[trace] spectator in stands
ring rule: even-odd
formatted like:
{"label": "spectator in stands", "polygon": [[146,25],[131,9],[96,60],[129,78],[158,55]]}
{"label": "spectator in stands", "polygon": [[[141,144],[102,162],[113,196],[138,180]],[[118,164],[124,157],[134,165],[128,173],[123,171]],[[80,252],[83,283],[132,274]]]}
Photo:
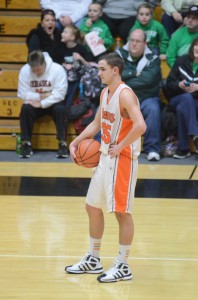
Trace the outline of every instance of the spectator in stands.
{"label": "spectator in stands", "polygon": [[147,3],[145,3],[140,5],[137,11],[137,19],[134,25],[130,31],[132,31],[136,29],[142,29],[146,34],[147,39],[146,39],[148,47],[156,54],[159,55],[160,59],[162,60],[166,60],[166,52],[168,47],[169,41],[166,31],[163,25],[157,21],[153,19],[153,10],[151,6]]}
{"label": "spectator in stands", "polygon": [[28,47],[29,53],[35,50],[40,50],[44,52],[48,52],[49,56],[50,55],[54,62],[56,62],[60,64],[62,63],[62,57],[60,52],[61,44],[61,34],[57,28],[56,27],[55,14],[53,10],[48,9],[41,12],[41,21],[38,25],[37,28],[31,30],[27,36],[26,41]]}
{"label": "spectator in stands", "polygon": [[80,80],[81,74],[80,75],[81,66],[84,65],[88,65],[89,67],[89,63],[91,60],[91,56],[84,45],[83,45],[79,42],[83,39],[82,38],[81,34],[78,28],[74,25],[67,25],[62,33],[62,36],[61,41],[63,42],[64,46],[62,50],[63,52],[63,66],[66,70],[67,72],[68,84],[68,88],[66,98],[66,106],[68,109],[71,105],[74,96],[79,87]]}
{"label": "spectator in stands", "polygon": [[57,28],[62,31],[67,25],[75,24],[78,28],[82,20],[82,18],[86,16],[88,11],[88,7],[92,0],[66,0],[68,1],[62,0],[55,0],[57,1],[51,0],[40,0],[40,5],[42,10],[45,9],[50,9],[54,10],[56,15],[57,21]]}
{"label": "spectator in stands", "polygon": [[172,67],[177,57],[180,56],[187,54],[190,46],[193,40],[197,37],[198,37],[198,5],[194,5],[189,8],[187,15],[185,19],[185,25],[174,32],[170,39],[169,46],[167,50],[167,62],[170,68],[171,67]]}
{"label": "spectator in stands", "polygon": [[[111,32],[114,37],[119,36],[123,39],[124,43],[126,44],[129,33],[130,30],[134,24],[136,19],[137,11],[138,7],[146,1],[141,0],[121,0],[123,1],[117,0],[106,0],[103,5],[103,11],[102,20],[107,24],[110,29]],[[158,0],[150,0],[152,1],[147,1],[153,7],[157,6]]]}
{"label": "spectator in stands", "polygon": [[57,154],[57,158],[67,157],[66,133],[67,123],[64,100],[67,89],[67,76],[64,68],[60,65],[52,61],[48,53],[37,50],[30,53],[28,57],[28,63],[23,66],[19,73],[18,92],[18,97],[22,99],[23,102],[20,114],[20,122],[22,142],[22,152],[20,157],[24,158],[28,158],[33,154],[31,146],[32,133],[35,120],[44,115],[50,115],[53,117],[57,131],[57,138],[59,142],[59,148]]}
{"label": "spectator in stands", "polygon": [[164,13],[162,17],[162,23],[166,29],[167,33],[168,33],[169,37],[183,24],[185,16],[189,9],[191,5],[195,5],[197,4],[197,0],[188,0],[190,1],[182,0],[162,0],[161,2],[161,6],[164,11]]}
{"label": "spectator in stands", "polygon": [[[101,18],[102,14],[102,8],[101,4],[97,3],[93,3],[89,5],[88,13],[88,17],[85,17],[82,22],[80,26],[80,30],[85,34],[86,34],[92,31],[96,31],[98,34],[100,38],[99,43],[104,45],[107,50],[113,45],[114,40],[109,28],[104,22]],[[93,57],[93,60],[97,60],[98,57]]]}
{"label": "spectator in stands", "polygon": [[129,42],[129,49],[128,51],[122,48],[115,51],[125,60],[125,66],[122,74],[122,78],[125,83],[132,88],[138,97],[140,104],[141,111],[144,117],[147,126],[147,130],[144,136],[144,143],[143,147],[149,161],[160,161],[161,139],[161,104],[159,96],[161,76],[160,63],[159,57],[153,53],[148,47],[146,43],[146,35],[144,31],[140,29],[136,29],[130,33]]}
{"label": "spectator in stands", "polygon": [[172,157],[180,159],[190,156],[189,145],[189,139],[192,138],[194,142],[197,154],[198,152],[198,37],[192,43],[188,54],[177,58],[174,65],[171,70],[169,75],[167,79],[167,86],[169,90],[169,94],[171,95],[170,104],[176,111],[178,122],[178,147],[174,156]]}

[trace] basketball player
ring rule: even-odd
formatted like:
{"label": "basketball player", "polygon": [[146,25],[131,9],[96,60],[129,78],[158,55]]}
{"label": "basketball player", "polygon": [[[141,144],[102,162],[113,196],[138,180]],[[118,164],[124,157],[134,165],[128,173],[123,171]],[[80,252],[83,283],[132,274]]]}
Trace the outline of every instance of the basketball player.
{"label": "basketball player", "polygon": [[[93,274],[104,273],[96,279],[100,282],[112,282],[122,280],[129,280],[133,278],[127,262],[134,231],[133,221],[131,213],[137,176],[138,163],[137,159],[140,152],[140,141],[141,135],[146,131],[146,125],[140,111],[137,97],[131,89],[121,81],[121,75],[124,65],[123,60],[115,53],[110,53],[100,59],[98,63],[99,69],[99,75],[103,83],[107,85],[101,93],[100,105],[94,121],[88,125],[84,131],[70,144],[70,152],[72,160],[75,161],[75,151],[78,144],[83,140],[94,136],[101,129],[101,155],[99,164],[94,173],[88,191],[86,199],[86,209],[89,217],[90,239],[90,250],[82,260],[76,264],[65,267],[66,272],[74,274],[88,273]],[[119,253],[112,267],[107,271],[103,273],[103,267],[100,261],[100,251],[101,241],[104,229],[104,224],[103,205],[106,204],[107,210],[114,213],[119,225]]]}

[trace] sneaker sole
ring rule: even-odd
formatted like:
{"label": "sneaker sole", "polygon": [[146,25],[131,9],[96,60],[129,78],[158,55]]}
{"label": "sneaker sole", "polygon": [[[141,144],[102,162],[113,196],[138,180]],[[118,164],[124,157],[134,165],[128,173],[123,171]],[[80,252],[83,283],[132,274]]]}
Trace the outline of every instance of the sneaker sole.
{"label": "sneaker sole", "polygon": [[24,156],[20,154],[19,155],[20,158],[31,158],[29,157],[33,156],[33,151],[31,151],[29,155],[26,155]]}
{"label": "sneaker sole", "polygon": [[152,162],[156,161],[159,161],[161,159],[152,158],[150,159],[146,159],[149,161],[154,161]]}
{"label": "sneaker sole", "polygon": [[68,155],[56,155],[57,158],[68,158]]}
{"label": "sneaker sole", "polygon": [[30,155],[25,155],[27,156],[19,155],[20,158],[30,158],[32,156]]}
{"label": "sneaker sole", "polygon": [[108,283],[122,281],[132,280],[133,276],[131,274],[130,276],[122,277],[123,278],[112,279],[105,281],[104,279],[104,281],[100,279],[104,278],[105,277],[100,277],[100,276],[96,279],[101,283]]}
{"label": "sneaker sole", "polygon": [[74,271],[66,269],[69,267],[66,267],[65,270],[67,273],[72,274],[86,274],[84,273],[91,274],[99,274],[105,271],[103,269],[97,270],[93,271],[95,270],[92,270],[88,271],[90,270],[84,271],[78,270]]}
{"label": "sneaker sole", "polygon": [[175,159],[183,159],[187,158],[191,156],[190,152],[189,154],[183,156],[175,155],[177,154],[173,155],[174,160]]}

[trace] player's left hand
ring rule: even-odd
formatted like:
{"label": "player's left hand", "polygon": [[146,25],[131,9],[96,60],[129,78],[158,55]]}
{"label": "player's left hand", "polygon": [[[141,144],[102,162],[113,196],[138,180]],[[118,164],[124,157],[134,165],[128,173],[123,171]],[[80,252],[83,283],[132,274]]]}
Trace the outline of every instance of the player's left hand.
{"label": "player's left hand", "polygon": [[121,151],[119,145],[115,144],[111,144],[109,148],[108,153],[110,156],[110,158],[112,158],[120,154]]}

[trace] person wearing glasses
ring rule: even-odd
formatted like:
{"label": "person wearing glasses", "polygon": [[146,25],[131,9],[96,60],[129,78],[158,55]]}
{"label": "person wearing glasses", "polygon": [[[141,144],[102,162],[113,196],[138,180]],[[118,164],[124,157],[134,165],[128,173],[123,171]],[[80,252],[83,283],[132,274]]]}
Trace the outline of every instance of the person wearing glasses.
{"label": "person wearing glasses", "polygon": [[139,7],[137,11],[137,17],[136,21],[134,25],[131,29],[130,31],[132,31],[136,29],[141,29],[146,33],[147,39],[147,44],[150,49],[156,54],[159,55],[160,59],[162,60],[166,60],[166,51],[168,47],[169,41],[169,39],[165,29],[163,25],[159,22],[153,18],[153,10],[151,6],[147,3],[142,3]]}
{"label": "person wearing glasses", "polygon": [[137,96],[140,102],[140,108],[146,123],[147,129],[144,135],[144,141],[143,148],[148,161],[160,161],[161,141],[161,102],[159,97],[161,77],[160,62],[159,56],[153,53],[148,47],[146,41],[146,33],[141,29],[136,29],[130,33],[129,40],[128,50],[121,48],[115,51],[124,59],[125,65],[122,74],[122,80],[130,87],[131,87]]}
{"label": "person wearing glasses", "polygon": [[31,30],[28,34],[26,38],[26,42],[28,47],[28,52],[31,53],[31,52],[36,50],[40,50],[44,52],[48,52],[53,61],[57,63],[62,64],[62,55],[60,50],[62,46],[61,41],[61,33],[56,27],[56,16],[54,11],[50,9],[46,9],[41,12],[41,21],[37,26],[37,28]]}
{"label": "person wearing glasses", "polygon": [[184,26],[175,31],[171,37],[167,51],[167,62],[171,69],[172,68],[174,64],[177,57],[187,54],[190,47],[193,41],[197,36],[198,38],[198,5],[192,5],[189,9],[185,18],[184,24],[186,24]]}
{"label": "person wearing glasses", "polygon": [[182,25],[187,12],[192,5],[197,4],[197,0],[187,0],[189,1],[183,0],[162,0],[161,2],[161,6],[164,11],[162,18],[162,23],[166,29],[167,33],[169,37]]}

